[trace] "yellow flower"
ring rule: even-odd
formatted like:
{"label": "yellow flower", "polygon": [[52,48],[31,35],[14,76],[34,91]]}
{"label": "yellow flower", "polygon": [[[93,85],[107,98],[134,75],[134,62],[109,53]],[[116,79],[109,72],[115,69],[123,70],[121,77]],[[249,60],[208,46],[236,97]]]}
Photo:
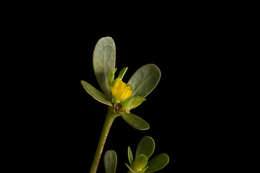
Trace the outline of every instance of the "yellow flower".
{"label": "yellow flower", "polygon": [[133,91],[132,90],[130,85],[128,85],[121,80],[120,79],[116,79],[114,84],[112,88],[112,96],[116,99],[114,100],[122,102],[131,96]]}

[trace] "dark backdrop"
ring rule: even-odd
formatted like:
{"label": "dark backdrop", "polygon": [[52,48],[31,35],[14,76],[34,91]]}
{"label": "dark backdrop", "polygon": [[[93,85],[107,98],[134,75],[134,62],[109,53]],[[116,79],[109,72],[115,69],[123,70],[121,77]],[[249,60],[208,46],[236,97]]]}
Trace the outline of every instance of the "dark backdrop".
{"label": "dark backdrop", "polygon": [[[91,98],[83,89],[80,84],[80,80],[85,80],[98,88],[92,67],[92,55],[95,44],[102,36],[113,36],[117,49],[117,65],[119,69],[125,66],[130,67],[125,77],[126,81],[138,68],[147,63],[155,63],[161,69],[162,77],[158,87],[150,94],[145,102],[132,112],[141,116],[150,123],[152,129],[142,132],[133,129],[119,118],[114,122],[104,150],[112,149],[116,150],[119,156],[118,172],[127,172],[124,164],[127,160],[127,145],[135,148],[138,141],[145,135],[151,135],[156,141],[156,153],[165,152],[170,155],[170,163],[162,172],[220,172],[227,171],[226,166],[230,167],[229,172],[234,172],[233,167],[240,168],[240,165],[233,161],[234,157],[243,162],[240,155],[241,148],[246,148],[237,144],[248,141],[241,138],[241,133],[247,136],[245,118],[250,114],[240,111],[247,108],[242,104],[250,99],[242,99],[244,90],[244,95],[257,95],[252,92],[250,83],[241,79],[256,81],[257,77],[251,80],[250,75],[257,74],[258,67],[251,68],[251,65],[259,65],[250,60],[246,65],[246,61],[250,56],[255,59],[256,55],[249,55],[251,49],[256,48],[255,43],[245,39],[250,38],[256,39],[251,27],[242,21],[252,20],[242,8],[237,8],[233,2],[231,6],[213,4],[206,7],[204,3],[194,5],[186,2],[182,7],[175,4],[165,4],[168,8],[160,8],[160,4],[156,2],[156,8],[149,8],[148,3],[143,7],[139,6],[139,15],[137,8],[140,4],[132,3],[135,7],[125,11],[130,3],[125,3],[122,7],[115,5],[116,10],[105,6],[106,11],[101,8],[102,3],[98,2],[98,10],[94,10],[94,6],[82,5],[83,10],[76,8],[63,8],[60,3],[53,14],[48,10],[39,11],[37,7],[32,8],[35,12],[21,8],[23,12],[13,13],[14,19],[7,19],[11,25],[4,25],[8,32],[2,32],[8,41],[3,41],[4,45],[10,47],[3,59],[11,62],[11,69],[3,63],[3,75],[13,82],[4,83],[11,91],[3,90],[2,94],[6,94],[8,98],[4,103],[11,103],[11,107],[1,106],[8,109],[1,116],[11,118],[10,125],[2,120],[3,124],[9,126],[2,132],[8,134],[8,139],[2,142],[7,142],[11,149],[3,148],[9,157],[16,160],[20,165],[12,162],[8,168],[31,169],[35,172],[44,169],[59,172],[63,168],[72,167],[73,172],[88,172],[90,167],[104,120],[106,107]],[[99,172],[105,172],[101,162]],[[248,67],[255,71],[248,74]],[[8,130],[14,133],[9,136]],[[237,141],[229,142],[237,137]],[[9,161],[7,157],[3,157],[5,161]],[[120,10],[128,14],[123,15]],[[38,11],[40,15],[34,14]],[[251,48],[246,49],[246,45]],[[231,165],[232,160],[235,164]]]}
{"label": "dark backdrop", "polygon": [[[133,129],[129,126],[120,118],[115,121],[111,130],[104,150],[113,149],[117,151],[119,159],[118,168],[118,172],[126,172],[126,168],[124,164],[127,160],[127,146],[129,145],[134,149],[140,139],[145,135],[150,135],[156,140],[156,147],[155,154],[165,152],[169,154],[170,158],[170,163],[162,172],[180,172],[217,170],[219,166],[225,164],[218,161],[219,158],[223,158],[222,154],[223,144],[219,139],[226,124],[221,120],[225,114],[223,110],[227,103],[223,101],[223,90],[228,84],[228,77],[225,75],[227,71],[226,67],[230,60],[224,55],[226,42],[222,42],[224,32],[220,31],[212,26],[206,26],[196,23],[191,30],[188,25],[181,25],[175,28],[163,29],[159,31],[142,29],[127,31],[97,31],[85,33],[83,28],[79,33],[75,35],[77,42],[77,48],[76,53],[79,58],[79,86],[81,80],[85,80],[98,88],[92,66],[92,55],[94,47],[98,39],[104,36],[110,36],[114,38],[117,50],[117,57],[116,66],[120,69],[128,65],[129,69],[124,79],[127,81],[132,74],[141,66],[148,63],[154,63],[160,67],[162,74],[161,80],[157,88],[148,96],[147,101],[132,112],[141,116],[151,124],[151,130],[141,132]],[[88,171],[91,164],[103,123],[105,117],[106,107],[94,100],[80,86],[79,105],[79,113],[76,120],[78,144],[77,154],[79,170]],[[103,173],[103,160],[98,170]]]}

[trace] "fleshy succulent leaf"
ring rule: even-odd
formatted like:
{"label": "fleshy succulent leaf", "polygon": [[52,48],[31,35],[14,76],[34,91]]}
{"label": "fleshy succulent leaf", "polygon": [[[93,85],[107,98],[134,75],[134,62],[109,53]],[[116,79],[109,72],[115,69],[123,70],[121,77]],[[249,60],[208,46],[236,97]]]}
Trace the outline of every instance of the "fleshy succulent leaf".
{"label": "fleshy succulent leaf", "polygon": [[157,85],[160,79],[161,75],[160,69],[154,64],[147,64],[138,69],[132,76],[128,82],[129,85],[131,85],[133,92],[132,96],[140,96],[145,97],[149,95]]}
{"label": "fleshy succulent leaf", "polygon": [[141,154],[137,156],[134,161],[131,167],[134,171],[139,172],[146,168],[148,161],[148,157],[142,154]]}
{"label": "fleshy succulent leaf", "polygon": [[129,145],[128,147],[128,156],[129,164],[132,165],[133,161],[133,154],[131,149]]}
{"label": "fleshy succulent leaf", "polygon": [[126,163],[125,164],[127,168],[128,168],[131,173],[136,173],[131,167],[131,166]]}
{"label": "fleshy succulent leaf", "polygon": [[145,155],[149,158],[151,157],[154,152],[155,148],[155,142],[153,138],[149,136],[146,136],[142,138],[138,144],[136,152],[136,156],[141,155],[139,154],[143,154]]}
{"label": "fleshy succulent leaf", "polygon": [[128,68],[129,67],[124,67],[119,73],[118,77],[117,78],[121,80],[122,80]]}
{"label": "fleshy succulent leaf", "polygon": [[146,99],[143,97],[139,96],[136,96],[132,97],[128,99],[122,103],[122,107],[127,110],[131,110],[137,107],[143,103]]}
{"label": "fleshy succulent leaf", "polygon": [[108,78],[109,83],[110,87],[112,87],[114,79],[115,73],[117,70],[118,69],[112,69],[114,70],[110,70]]}
{"label": "fleshy succulent leaf", "polygon": [[109,106],[112,106],[112,104],[103,93],[98,90],[90,84],[89,83],[85,81],[81,81],[81,83],[86,92],[90,95],[96,100],[100,102]]}
{"label": "fleshy succulent leaf", "polygon": [[109,74],[110,71],[114,69],[115,69],[116,53],[116,49],[114,41],[111,37],[104,37],[100,39],[99,39],[95,47],[93,55],[93,66],[96,78],[101,88],[107,97],[108,96],[110,99],[111,95],[111,91],[108,78]]}
{"label": "fleshy succulent leaf", "polygon": [[109,150],[105,153],[104,158],[104,164],[106,172],[107,173],[116,173],[117,163],[117,155],[115,151],[113,150]]}
{"label": "fleshy succulent leaf", "polygon": [[140,173],[145,173],[148,168],[148,166],[144,168]]}
{"label": "fleshy succulent leaf", "polygon": [[167,154],[163,153],[161,154],[160,154],[151,159],[148,163],[148,170],[147,168],[146,173],[151,173],[156,172],[164,168],[169,162],[169,156]]}
{"label": "fleshy succulent leaf", "polygon": [[148,130],[150,127],[150,125],[144,120],[140,117],[131,113],[127,113],[124,112],[120,113],[121,114],[123,119],[131,126],[136,129],[141,130]]}

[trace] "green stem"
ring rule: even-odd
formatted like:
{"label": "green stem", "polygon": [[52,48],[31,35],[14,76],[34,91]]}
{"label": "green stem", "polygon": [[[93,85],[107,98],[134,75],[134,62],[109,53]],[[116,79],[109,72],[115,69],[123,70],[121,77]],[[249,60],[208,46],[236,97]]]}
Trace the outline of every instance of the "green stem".
{"label": "green stem", "polygon": [[90,173],[96,173],[100,160],[105,143],[109,132],[111,127],[113,123],[113,122],[118,115],[114,113],[112,109],[110,108],[109,108],[107,113],[103,128],[101,134],[99,141],[94,158],[90,171]]}

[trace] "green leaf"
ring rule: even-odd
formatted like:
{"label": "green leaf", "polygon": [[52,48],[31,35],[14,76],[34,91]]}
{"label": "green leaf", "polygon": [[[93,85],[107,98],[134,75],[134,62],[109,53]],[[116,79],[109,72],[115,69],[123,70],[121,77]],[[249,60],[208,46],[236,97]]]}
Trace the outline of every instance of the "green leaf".
{"label": "green leaf", "polygon": [[137,171],[137,172],[133,170],[130,166],[130,164],[129,166],[126,162],[125,164],[129,170],[129,172],[127,173],[145,173],[148,168],[149,167],[147,167],[140,171]]}
{"label": "green leaf", "polygon": [[119,72],[118,79],[122,80],[128,68],[129,67],[125,67]]}
{"label": "green leaf", "polygon": [[85,81],[81,81],[81,83],[86,92],[90,95],[96,100],[100,102],[109,106],[112,106],[112,103],[107,99],[105,95],[90,84],[89,83]]}
{"label": "green leaf", "polygon": [[133,162],[133,154],[131,149],[129,145],[128,147],[128,159],[131,166]]}
{"label": "green leaf", "polygon": [[127,110],[130,110],[135,108],[142,104],[146,99],[143,97],[139,96],[136,96],[132,97],[128,99],[122,103],[122,107]]}
{"label": "green leaf", "polygon": [[150,160],[148,164],[148,168],[146,172],[147,173],[151,173],[156,172],[164,168],[169,162],[169,156],[167,154],[163,153],[164,154],[160,154],[156,156],[151,160]]}
{"label": "green leaf", "polygon": [[125,164],[131,173],[136,173],[130,166],[130,164],[129,166],[126,162]]}
{"label": "green leaf", "polygon": [[155,65],[153,64],[147,64],[138,69],[132,76],[128,82],[128,84],[130,84],[132,88],[133,92],[132,96],[140,96],[145,97],[149,95],[157,85],[160,79],[161,75],[160,69]]}
{"label": "green leaf", "polygon": [[108,78],[109,74],[110,71],[114,69],[115,69],[116,53],[116,49],[114,41],[111,37],[104,37],[99,40],[98,41],[95,47],[93,55],[93,66],[96,78],[101,88],[107,97],[108,96],[110,99],[111,95],[111,91]]}
{"label": "green leaf", "polygon": [[117,162],[117,155],[115,151],[113,150],[109,150],[105,153],[104,158],[104,164],[106,172],[107,173],[114,173],[116,172]]}
{"label": "green leaf", "polygon": [[141,155],[139,154],[143,154],[145,155],[149,158],[151,157],[154,152],[155,148],[155,142],[153,138],[149,136],[146,136],[142,138],[138,144],[136,152],[136,156]]}
{"label": "green leaf", "polygon": [[117,69],[112,69],[114,70],[110,70],[108,77],[109,85],[112,87],[114,79],[115,71],[116,73]]}
{"label": "green leaf", "polygon": [[131,113],[127,113],[123,112],[121,114],[123,119],[131,126],[136,129],[141,130],[148,130],[150,127],[148,123],[140,117],[135,115]]}
{"label": "green leaf", "polygon": [[140,172],[138,173],[145,173],[148,168],[148,166],[146,167]]}
{"label": "green leaf", "polygon": [[146,168],[146,166],[148,162],[148,157],[142,154],[141,154],[136,157],[134,162],[133,163],[132,168],[133,170],[138,172],[141,171]]}

